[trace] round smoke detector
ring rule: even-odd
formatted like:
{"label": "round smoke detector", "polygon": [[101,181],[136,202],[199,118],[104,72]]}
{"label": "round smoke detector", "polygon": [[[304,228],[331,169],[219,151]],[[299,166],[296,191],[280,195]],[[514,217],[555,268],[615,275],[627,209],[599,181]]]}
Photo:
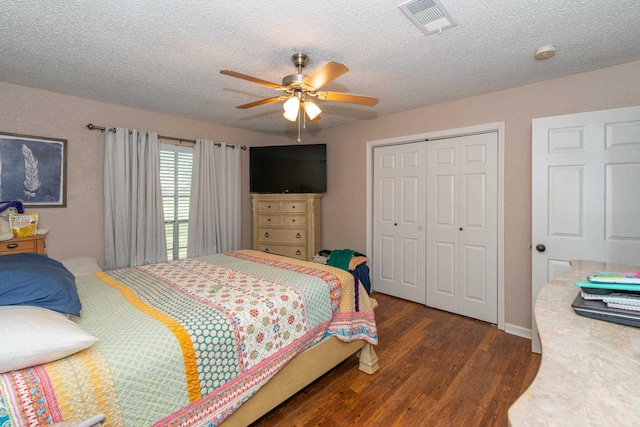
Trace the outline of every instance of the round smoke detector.
{"label": "round smoke detector", "polygon": [[535,55],[535,59],[538,60],[542,60],[550,58],[554,56],[556,52],[556,49],[554,45],[544,45],[536,50]]}

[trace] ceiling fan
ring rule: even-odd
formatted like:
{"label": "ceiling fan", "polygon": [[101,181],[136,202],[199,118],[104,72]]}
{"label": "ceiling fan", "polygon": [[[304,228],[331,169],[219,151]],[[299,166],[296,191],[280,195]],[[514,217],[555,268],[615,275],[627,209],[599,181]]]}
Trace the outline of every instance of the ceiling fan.
{"label": "ceiling fan", "polygon": [[325,91],[320,90],[323,86],[349,71],[345,65],[331,61],[326,64],[309,76],[302,74],[302,70],[307,65],[309,58],[305,53],[295,53],[291,59],[297,70],[297,74],[288,75],[283,78],[281,85],[230,70],[221,70],[220,73],[266,86],[282,92],[282,95],[272,97],[237,106],[240,109],[246,109],[275,102],[284,101],[284,117],[291,121],[298,121],[298,141],[300,141],[300,126],[301,118],[306,121],[306,116],[310,120],[319,119],[321,109],[311,100],[315,98],[321,100],[356,104],[368,106],[375,106],[378,102],[378,98],[360,95],[345,93]]}

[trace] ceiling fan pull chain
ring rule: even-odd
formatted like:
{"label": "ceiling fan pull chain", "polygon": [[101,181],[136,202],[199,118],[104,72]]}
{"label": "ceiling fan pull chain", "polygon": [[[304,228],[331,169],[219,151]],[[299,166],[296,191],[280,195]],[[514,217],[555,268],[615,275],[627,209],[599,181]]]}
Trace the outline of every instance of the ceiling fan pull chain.
{"label": "ceiling fan pull chain", "polygon": [[305,105],[303,101],[301,104],[301,111],[300,113],[303,117],[303,128],[306,129],[306,111],[304,107]]}

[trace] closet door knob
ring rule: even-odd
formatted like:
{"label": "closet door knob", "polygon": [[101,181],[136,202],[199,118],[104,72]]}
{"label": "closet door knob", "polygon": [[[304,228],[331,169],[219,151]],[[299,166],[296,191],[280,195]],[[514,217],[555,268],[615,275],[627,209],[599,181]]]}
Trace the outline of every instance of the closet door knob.
{"label": "closet door knob", "polygon": [[543,244],[539,244],[535,246],[536,250],[540,252],[544,252],[546,250],[546,246]]}

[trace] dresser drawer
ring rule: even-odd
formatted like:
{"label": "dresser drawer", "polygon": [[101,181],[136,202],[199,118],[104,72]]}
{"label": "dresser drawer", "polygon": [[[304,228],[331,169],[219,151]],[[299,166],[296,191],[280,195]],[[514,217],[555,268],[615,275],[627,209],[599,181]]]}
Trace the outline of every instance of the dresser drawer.
{"label": "dresser drawer", "polygon": [[298,246],[294,245],[290,246],[280,245],[271,245],[264,243],[260,243],[258,249],[265,252],[270,253],[287,256],[303,260],[308,260],[307,255],[306,245],[302,245]]}
{"label": "dresser drawer", "polygon": [[289,226],[299,226],[304,227],[306,224],[306,216],[304,215],[284,214],[286,215],[272,214],[268,214],[264,215],[259,215],[258,220],[260,227],[267,226],[285,225]]}
{"label": "dresser drawer", "polygon": [[278,214],[268,215],[259,215],[258,220],[258,222],[260,226],[281,225],[282,223],[282,216]]}
{"label": "dresser drawer", "polygon": [[282,216],[282,224],[285,225],[295,226],[299,226],[303,227],[307,225],[307,219],[306,215],[298,215],[288,214]]}
{"label": "dresser drawer", "polygon": [[281,202],[279,201],[262,201],[258,203],[258,209],[259,213],[280,212],[281,212]]}
{"label": "dresser drawer", "polygon": [[306,213],[307,207],[307,201],[292,201],[290,202],[281,202],[281,211],[287,213],[299,213],[303,214]]}
{"label": "dresser drawer", "polygon": [[36,240],[29,240],[15,241],[10,241],[0,242],[0,254],[20,253],[24,253],[28,252],[32,253],[37,251]]}
{"label": "dresser drawer", "polygon": [[307,201],[262,201],[258,203],[258,210],[260,214],[272,212],[297,213],[305,214],[307,209]]}
{"label": "dresser drawer", "polygon": [[281,229],[277,228],[273,228],[261,227],[259,234],[259,242],[270,242],[268,241],[278,242],[305,243],[307,239],[306,238],[306,232],[304,229],[284,228]]}

